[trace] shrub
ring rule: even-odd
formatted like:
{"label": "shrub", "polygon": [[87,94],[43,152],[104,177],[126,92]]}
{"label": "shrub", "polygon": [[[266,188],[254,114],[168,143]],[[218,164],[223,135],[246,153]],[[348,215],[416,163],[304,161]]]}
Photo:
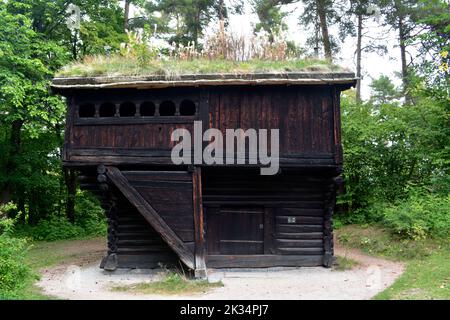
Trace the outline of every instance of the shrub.
{"label": "shrub", "polygon": [[416,93],[414,105],[403,105],[389,97],[395,94],[391,83],[385,83],[383,88],[367,103],[359,104],[349,92],[344,93],[342,101],[342,139],[344,154],[344,164],[345,194],[340,196],[339,201],[345,213],[352,215],[361,208],[362,212],[356,212],[357,217],[349,217],[351,223],[370,222],[379,218],[370,216],[373,212],[378,214],[381,210],[367,211],[368,207],[379,205],[375,202],[384,202],[390,204],[410,198],[410,185],[425,186],[434,194],[446,194],[450,192],[449,163],[449,150],[450,138],[448,122],[448,101],[442,102],[436,97]]}
{"label": "shrub", "polygon": [[84,235],[100,235],[105,234],[107,228],[105,214],[103,210],[100,206],[99,202],[96,198],[89,194],[85,192],[78,192],[76,200],[75,211],[75,215],[76,225],[80,227],[84,230]]}
{"label": "shrub", "polygon": [[369,225],[347,225],[336,231],[336,239],[339,244],[346,247],[358,248],[371,255],[377,255],[387,257],[396,260],[401,260],[422,259],[444,248],[448,247],[448,241],[444,239],[433,239],[415,240],[407,238],[402,238],[384,226],[377,224]]}
{"label": "shrub", "polygon": [[75,223],[71,223],[66,216],[55,214],[46,219],[40,220],[36,225],[32,226],[26,225],[18,227],[14,234],[23,237],[28,237],[34,240],[41,241],[52,241],[79,238],[105,234],[107,226],[103,211],[98,202],[94,197],[84,192],[78,192],[76,196],[75,215]]}
{"label": "shrub", "polygon": [[9,234],[13,231],[14,221],[13,219],[8,218],[8,212],[9,212],[16,209],[16,205],[12,203],[6,203],[8,204],[0,205],[0,235],[5,234]]}
{"label": "shrub", "polygon": [[48,219],[39,221],[37,225],[33,226],[26,226],[20,229],[18,234],[23,234],[29,236],[34,240],[43,241],[51,241],[67,239],[75,238],[80,237],[84,235],[84,231],[82,227],[76,225],[69,222],[66,217],[59,216],[54,216]]}
{"label": "shrub", "polygon": [[383,214],[382,223],[391,230],[403,237],[417,240],[424,239],[428,237],[439,237],[443,238],[450,237],[450,196],[441,196],[430,194],[425,194],[413,193],[409,198],[394,205],[385,208]]}
{"label": "shrub", "polygon": [[15,292],[23,287],[31,274],[31,269],[25,263],[25,255],[28,247],[26,240],[14,238],[4,235],[0,235],[0,296],[9,297],[13,297]]}

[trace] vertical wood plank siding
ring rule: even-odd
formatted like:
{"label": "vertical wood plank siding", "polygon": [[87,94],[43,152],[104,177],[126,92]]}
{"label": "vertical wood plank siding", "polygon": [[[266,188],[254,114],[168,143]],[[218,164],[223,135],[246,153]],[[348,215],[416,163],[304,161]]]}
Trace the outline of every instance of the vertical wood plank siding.
{"label": "vertical wood plank siding", "polygon": [[[340,138],[339,117],[339,92],[328,86],[295,86],[293,87],[228,87],[207,89],[200,89],[198,93],[172,90],[167,93],[175,101],[181,101],[184,93],[194,97],[197,102],[197,115],[193,117],[143,117],[137,116],[129,118],[95,118],[81,119],[77,117],[76,106],[90,100],[86,96],[74,100],[74,104],[71,108],[75,110],[69,119],[70,128],[65,147],[67,152],[66,161],[90,161],[96,157],[100,160],[105,157],[139,157],[140,161],[147,156],[150,163],[152,157],[159,156],[165,158],[164,162],[171,165],[170,152],[175,143],[169,140],[173,131],[182,127],[193,133],[193,121],[202,120],[204,131],[209,127],[220,129],[225,135],[226,129],[280,129],[280,153],[282,160],[300,158],[326,160],[331,164],[341,161],[339,153]],[[107,96],[92,95],[96,105],[116,99],[120,101],[131,98],[130,93],[126,90],[123,95]],[[135,96],[136,105],[145,99],[146,94],[140,93]],[[125,162],[133,162],[129,158]]]}

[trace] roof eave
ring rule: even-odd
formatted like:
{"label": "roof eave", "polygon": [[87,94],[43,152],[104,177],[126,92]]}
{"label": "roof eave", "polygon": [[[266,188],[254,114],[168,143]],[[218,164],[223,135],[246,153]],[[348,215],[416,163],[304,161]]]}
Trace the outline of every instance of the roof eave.
{"label": "roof eave", "polygon": [[301,73],[271,73],[249,74],[213,74],[191,75],[182,75],[174,79],[168,79],[164,76],[142,76],[126,77],[122,76],[108,77],[88,77],[56,78],[53,80],[52,87],[55,91],[91,89],[148,89],[178,87],[220,86],[239,85],[326,85],[346,85],[350,87],[354,86],[357,80],[353,73],[334,72],[324,73],[320,73],[316,72],[312,73],[303,72]]}

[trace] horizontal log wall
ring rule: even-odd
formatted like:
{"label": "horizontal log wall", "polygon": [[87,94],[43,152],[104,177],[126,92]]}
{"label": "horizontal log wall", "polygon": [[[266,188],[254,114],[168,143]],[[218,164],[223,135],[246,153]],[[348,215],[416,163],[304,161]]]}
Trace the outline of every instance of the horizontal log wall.
{"label": "horizontal log wall", "polygon": [[160,265],[172,266],[177,264],[178,259],[175,254],[140,214],[124,199],[119,204],[117,227],[117,245],[118,267],[127,268],[154,268]]}
{"label": "horizontal log wall", "polygon": [[[308,257],[309,265],[322,265],[324,250],[324,217],[326,204],[325,199],[328,181],[327,173],[289,172],[268,178],[263,176],[259,176],[257,172],[251,172],[243,170],[204,170],[204,192],[203,197],[206,210],[206,219],[218,219],[220,212],[234,206],[236,212],[241,210],[243,214],[250,214],[251,209],[258,213],[257,207],[265,208],[264,228],[263,253],[269,255],[304,256]],[[219,249],[219,230],[206,229],[209,246],[209,262],[218,265],[221,260],[217,255],[226,254]],[[229,258],[241,266],[246,263],[236,254]],[[282,258],[272,258],[261,261],[266,264],[273,260],[277,264]],[[293,265],[295,261],[287,257],[286,265]],[[240,222],[236,218],[236,223]],[[248,261],[248,266],[252,265]],[[214,221],[211,225],[215,225]]]}
{"label": "horizontal log wall", "polygon": [[173,171],[122,171],[123,174],[129,182],[158,213],[161,217],[182,241],[192,248],[194,244],[194,232],[192,174],[187,172]]}
{"label": "horizontal log wall", "polygon": [[[101,190],[101,184],[98,183],[95,169],[81,171],[78,178],[81,189],[91,192],[98,198],[105,209],[108,217],[108,255],[113,254],[117,255],[117,268],[156,268],[160,266],[173,266],[178,265],[178,258],[160,236],[137,211],[125,197],[115,190],[111,188],[107,190]],[[113,203],[109,202],[112,196],[114,199]]]}
{"label": "horizontal log wall", "polygon": [[[125,197],[115,190],[109,190],[105,193],[98,181],[95,169],[81,171],[78,177],[80,188],[90,192],[97,196],[105,209],[108,217],[108,255],[113,254],[117,255],[117,267],[122,268],[156,268],[160,266],[173,266],[178,265],[178,258],[175,254],[157,233],[129,202]],[[109,215],[112,197],[113,197],[114,216]]]}

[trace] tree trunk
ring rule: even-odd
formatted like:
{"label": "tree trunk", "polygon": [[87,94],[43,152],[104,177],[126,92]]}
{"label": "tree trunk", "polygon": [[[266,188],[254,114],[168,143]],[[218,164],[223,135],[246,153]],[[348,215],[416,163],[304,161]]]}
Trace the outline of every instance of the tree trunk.
{"label": "tree trunk", "polygon": [[401,70],[403,89],[403,94],[405,98],[405,101],[408,105],[411,101],[411,97],[408,93],[409,83],[409,78],[407,61],[406,54],[407,56],[406,48],[407,32],[405,22],[405,16],[403,12],[404,6],[401,0],[395,0],[394,4],[395,6],[396,13],[398,20],[399,44],[401,56]]}
{"label": "tree trunk", "polygon": [[319,35],[320,31],[320,24],[317,12],[316,14],[315,21],[315,42],[314,53],[314,57],[318,59],[319,57],[319,47],[320,39]]}
{"label": "tree trunk", "polygon": [[[26,216],[25,199],[25,195],[23,193],[19,194],[17,207],[18,211],[17,214],[21,213],[20,219],[21,223],[25,224],[26,222]],[[16,216],[15,219],[17,216],[16,214]]]}
{"label": "tree trunk", "polygon": [[200,32],[200,18],[201,12],[200,8],[198,8],[195,20],[195,28],[194,39],[193,39],[195,43],[195,47],[198,47],[198,39]]}
{"label": "tree trunk", "polygon": [[362,58],[362,39],[363,21],[363,17],[361,12],[359,12],[357,17],[358,21],[357,31],[357,35],[356,64],[356,77],[358,78],[356,88],[356,99],[357,103],[361,103],[361,86],[362,64],[361,66]]}
{"label": "tree trunk", "polygon": [[326,18],[326,13],[325,0],[316,0],[317,8],[322,34],[324,49],[325,54],[325,58],[331,62],[332,62],[332,53],[331,44]]}
{"label": "tree trunk", "polygon": [[68,219],[71,223],[75,223],[75,201],[77,185],[77,178],[76,173],[74,170],[65,168],[64,173],[67,189],[66,215]]}
{"label": "tree trunk", "polygon": [[408,70],[406,54],[406,39],[404,21],[402,16],[400,14],[398,23],[399,31],[399,39],[401,55],[402,76],[403,90],[403,94],[405,98],[405,103],[410,103],[411,101],[410,95],[408,93],[409,81],[408,74]]}
{"label": "tree trunk", "polygon": [[[21,131],[23,124],[23,120],[18,119],[12,122],[11,126],[10,143],[9,151],[7,155],[6,154],[7,160],[5,167],[7,173],[11,173],[15,170],[16,166],[16,158],[20,152],[21,144]],[[14,187],[11,182],[7,180],[1,193],[0,198],[0,204],[6,204],[12,200],[13,190]]]}
{"label": "tree trunk", "polygon": [[77,44],[78,42],[78,31],[76,30],[74,31],[73,32],[73,37],[72,50],[72,54],[73,60],[77,60],[78,52]]}
{"label": "tree trunk", "polygon": [[129,2],[132,0],[125,0],[124,17],[124,29],[127,30],[128,30],[129,26],[129,22],[130,6],[131,3]]}
{"label": "tree trunk", "polygon": [[9,183],[7,181],[4,186],[2,192],[1,190],[0,199],[0,205],[5,204],[6,204],[11,201],[12,196],[11,195],[11,187]]}
{"label": "tree trunk", "polygon": [[220,0],[219,3],[219,21],[223,21],[224,19],[224,0]]}

